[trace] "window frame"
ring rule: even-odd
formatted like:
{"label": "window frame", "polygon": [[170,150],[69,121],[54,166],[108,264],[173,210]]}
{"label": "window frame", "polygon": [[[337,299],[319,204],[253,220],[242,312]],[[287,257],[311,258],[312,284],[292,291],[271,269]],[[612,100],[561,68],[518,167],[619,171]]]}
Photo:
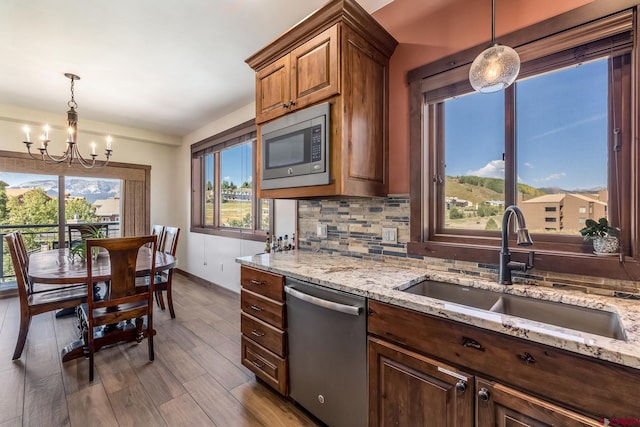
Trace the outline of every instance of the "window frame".
{"label": "window frame", "polygon": [[[536,240],[534,265],[539,270],[633,280],[640,279],[640,257],[638,251],[638,230],[636,219],[640,213],[637,194],[640,184],[640,164],[637,145],[631,143],[637,139],[637,118],[631,115],[638,110],[638,37],[635,23],[637,2],[624,1],[616,5],[598,1],[502,37],[501,43],[515,47],[523,60],[520,76],[529,76],[560,67],[563,60],[569,66],[581,54],[593,55],[583,60],[614,54],[614,82],[609,91],[621,100],[621,105],[629,117],[614,125],[622,129],[624,156],[618,156],[621,178],[621,194],[617,195],[609,166],[610,201],[620,196],[623,256],[605,259],[593,255],[587,244],[572,236],[555,236],[551,239]],[[407,246],[408,254],[413,255],[495,264],[499,261],[500,236],[493,232],[446,229],[446,234],[439,232],[437,210],[441,201],[433,183],[445,179],[438,175],[438,162],[443,153],[439,141],[443,140],[436,127],[424,125],[437,121],[443,112],[436,108],[425,108],[427,97],[445,99],[453,94],[467,93],[470,86],[465,76],[473,59],[485,46],[480,45],[408,72],[410,96],[410,185],[411,210],[410,241]],[[515,118],[513,104],[507,104],[505,136],[507,149],[515,145],[509,142],[516,137],[507,130]],[[620,35],[614,27],[624,20],[633,22],[633,28]],[[515,261],[525,261],[529,251],[512,246]],[[553,52],[553,46],[545,46],[545,39],[553,39],[553,44],[565,43],[563,52]],[[605,51],[593,48],[594,42],[606,39],[611,47]],[[615,219],[619,213],[615,202],[610,205],[609,215]],[[516,202],[515,194],[505,194],[507,204]],[[514,154],[506,151],[505,162],[514,162]],[[505,95],[513,99],[513,85],[505,90]],[[632,38],[632,47],[621,42],[623,37]],[[572,49],[572,40],[579,40],[581,49]],[[608,141],[610,153],[614,142],[611,136]],[[514,183],[505,182],[506,188],[514,188]],[[611,123],[609,135],[613,134]],[[550,69],[549,62],[555,63]]]}
{"label": "window frame", "polygon": [[[257,198],[256,177],[257,129],[254,119],[252,119],[191,145],[191,223],[190,232],[199,233],[248,240],[261,241],[265,239],[268,230],[261,230],[257,224],[259,204],[261,199]],[[222,150],[252,141],[252,163],[251,167],[252,185],[252,222],[250,228],[241,228],[225,227],[220,225],[220,212],[219,205],[221,198],[221,180],[220,176],[221,164],[221,155]],[[204,163],[206,155],[213,155],[214,189],[214,224],[205,224],[205,206],[203,199],[206,188]],[[274,220],[274,204],[273,199],[269,199],[269,230],[273,230]]]}

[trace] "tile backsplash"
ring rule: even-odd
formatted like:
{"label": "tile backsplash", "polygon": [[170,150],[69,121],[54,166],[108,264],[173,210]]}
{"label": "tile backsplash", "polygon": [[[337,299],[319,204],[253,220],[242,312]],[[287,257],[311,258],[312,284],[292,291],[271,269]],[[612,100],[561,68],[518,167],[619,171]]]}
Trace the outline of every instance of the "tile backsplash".
{"label": "tile backsplash", "polygon": [[[436,270],[483,277],[489,280],[497,280],[498,265],[483,264],[461,261],[408,255],[406,245],[409,239],[409,228],[410,206],[408,196],[395,196],[384,198],[351,198],[324,200],[299,200],[298,205],[298,246],[300,250],[306,250],[336,253],[346,256],[390,262],[407,262],[422,264]],[[610,295],[614,292],[640,293],[640,282],[541,271],[534,269],[526,273],[513,273],[514,282],[533,284],[542,286],[567,288],[581,290],[585,292]],[[382,242],[382,227],[396,228],[397,232],[397,243]],[[321,238],[316,236],[317,224],[327,225],[327,238]]]}

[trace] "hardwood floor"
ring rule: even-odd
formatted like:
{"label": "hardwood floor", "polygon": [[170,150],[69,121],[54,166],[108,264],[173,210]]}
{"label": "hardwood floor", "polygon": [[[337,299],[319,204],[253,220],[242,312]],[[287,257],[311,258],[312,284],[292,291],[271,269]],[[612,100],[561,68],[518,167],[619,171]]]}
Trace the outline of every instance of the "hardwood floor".
{"label": "hardwood floor", "polygon": [[316,422],[296,406],[256,380],[251,372],[240,364],[240,327],[239,296],[224,289],[200,285],[177,273],[173,279],[174,304],[177,318],[172,320],[168,312],[154,308],[155,346],[155,362],[149,362],[146,341],[139,344],[123,344],[97,352],[95,363],[96,375],[93,383],[88,382],[88,360],[80,359],[61,364],[60,350],[77,336],[76,320],[72,318],[55,319],[53,312],[33,318],[23,356],[17,361],[11,360],[18,332],[19,304],[17,296],[0,300],[0,427],[15,426],[178,426],[318,426]]}

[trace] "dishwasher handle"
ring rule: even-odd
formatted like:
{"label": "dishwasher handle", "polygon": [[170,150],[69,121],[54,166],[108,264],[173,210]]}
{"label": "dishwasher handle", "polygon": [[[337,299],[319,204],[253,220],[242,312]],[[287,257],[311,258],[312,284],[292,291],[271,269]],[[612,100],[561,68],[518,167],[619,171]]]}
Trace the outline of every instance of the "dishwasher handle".
{"label": "dishwasher handle", "polygon": [[363,311],[363,307],[342,304],[316,297],[299,291],[289,286],[285,286],[284,289],[287,294],[293,297],[312,304],[331,310],[351,315],[357,316]]}

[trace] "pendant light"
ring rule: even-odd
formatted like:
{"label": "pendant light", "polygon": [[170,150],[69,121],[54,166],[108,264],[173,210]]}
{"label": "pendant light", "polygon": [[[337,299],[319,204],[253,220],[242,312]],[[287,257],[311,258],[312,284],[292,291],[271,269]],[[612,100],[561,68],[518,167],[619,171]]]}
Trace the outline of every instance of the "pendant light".
{"label": "pendant light", "polygon": [[472,87],[477,91],[483,93],[491,93],[504,89],[513,83],[517,78],[520,68],[520,59],[516,51],[508,46],[500,45],[495,42],[495,0],[492,0],[492,20],[491,47],[485,50],[476,57],[471,66],[469,73],[469,80]]}

